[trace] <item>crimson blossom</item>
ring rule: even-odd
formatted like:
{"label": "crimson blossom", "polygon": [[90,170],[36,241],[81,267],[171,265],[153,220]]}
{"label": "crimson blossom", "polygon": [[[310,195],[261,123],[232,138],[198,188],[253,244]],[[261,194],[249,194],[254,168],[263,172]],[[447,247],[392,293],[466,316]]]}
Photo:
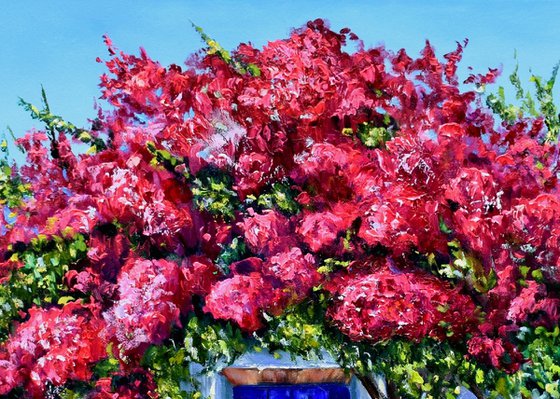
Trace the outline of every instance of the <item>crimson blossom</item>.
{"label": "crimson blossom", "polygon": [[[186,397],[179,384],[188,380],[191,361],[212,367],[220,357],[229,361],[255,345],[310,356],[322,347],[362,380],[372,397],[382,397],[371,376],[384,372],[391,397],[447,397],[464,385],[479,397],[496,394],[524,395],[545,385],[526,376],[538,361],[524,337],[558,332],[560,271],[560,194],[558,183],[558,147],[550,119],[520,113],[505,121],[484,103],[484,88],[496,79],[498,70],[471,76],[461,86],[456,72],[466,41],[439,60],[428,42],[418,58],[379,47],[367,49],[348,28],[336,33],[318,19],[259,49],[244,43],[230,54],[200,30],[209,51],[193,55],[184,65],[162,66],[141,50],[139,57],[119,52],[106,37],[110,57],[99,87],[108,107],[99,111],[90,129],[80,129],[51,113],[45,97],[43,111],[24,103],[34,117],[46,123],[45,131],[30,131],[16,143],[27,153],[27,162],[19,168],[5,164],[0,200],[4,210],[0,238],[2,298],[8,298],[1,312],[0,393],[4,397],[80,394],[92,398]],[[84,155],[75,149],[78,141],[91,145]]]}

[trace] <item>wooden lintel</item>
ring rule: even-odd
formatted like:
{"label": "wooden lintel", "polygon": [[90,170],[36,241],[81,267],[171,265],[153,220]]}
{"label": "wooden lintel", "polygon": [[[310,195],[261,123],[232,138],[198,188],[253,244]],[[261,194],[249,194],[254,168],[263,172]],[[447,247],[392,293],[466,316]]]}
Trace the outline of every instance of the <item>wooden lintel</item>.
{"label": "wooden lintel", "polygon": [[341,383],[348,384],[352,376],[340,368],[255,368],[228,367],[222,370],[222,373],[232,386],[245,385],[274,384],[307,384],[330,383]]}

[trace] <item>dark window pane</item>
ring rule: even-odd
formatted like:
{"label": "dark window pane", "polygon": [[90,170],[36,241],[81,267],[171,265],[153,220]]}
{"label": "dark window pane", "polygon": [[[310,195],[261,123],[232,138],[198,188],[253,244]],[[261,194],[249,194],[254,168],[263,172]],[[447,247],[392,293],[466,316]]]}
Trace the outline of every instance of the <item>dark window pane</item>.
{"label": "dark window pane", "polygon": [[338,384],[334,384],[330,386],[329,391],[329,399],[350,399],[350,393],[348,388],[346,385]]}
{"label": "dark window pane", "polygon": [[269,399],[292,399],[292,395],[291,394],[293,390],[293,386],[287,385],[282,385],[278,386],[271,386],[269,389]]}
{"label": "dark window pane", "polygon": [[264,386],[238,386],[233,388],[234,399],[268,399],[267,390],[268,392],[268,387]]}
{"label": "dark window pane", "polygon": [[298,387],[296,386],[293,392],[293,399],[329,399],[329,391],[323,387],[319,386],[312,386],[306,385],[308,386],[302,386]]}
{"label": "dark window pane", "polygon": [[347,386],[340,384],[301,384],[297,385],[269,385],[247,386],[240,386],[234,387],[234,399],[350,399],[350,394]]}

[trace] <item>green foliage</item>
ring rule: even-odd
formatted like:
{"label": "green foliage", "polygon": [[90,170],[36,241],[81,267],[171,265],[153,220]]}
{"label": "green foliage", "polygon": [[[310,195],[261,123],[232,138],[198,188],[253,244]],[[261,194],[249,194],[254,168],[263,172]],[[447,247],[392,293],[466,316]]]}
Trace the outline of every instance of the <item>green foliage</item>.
{"label": "green foliage", "polygon": [[531,76],[531,80],[534,84],[536,91],[536,98],[539,103],[540,112],[544,116],[545,122],[548,128],[548,131],[546,139],[549,142],[558,142],[558,135],[560,131],[560,120],[557,107],[554,103],[553,94],[552,92],[555,82],[560,64],[559,62],[554,68],[549,81],[543,82],[541,77],[534,75]]}
{"label": "green foliage", "polygon": [[[183,347],[176,347],[172,341],[171,344],[159,346],[151,346],[144,355],[142,362],[143,366],[147,367],[152,373],[156,382],[158,395],[163,398],[176,399],[185,399],[189,397],[189,393],[182,389],[180,383],[182,382],[197,383],[191,377],[186,349]],[[191,392],[190,397],[196,397],[195,393]]]}
{"label": "green foliage", "polygon": [[216,263],[221,269],[224,274],[230,274],[229,265],[235,262],[243,259],[249,256],[249,251],[244,241],[240,237],[235,237],[229,245],[224,248],[218,257]]}
{"label": "green foliage", "polygon": [[487,104],[492,110],[496,114],[505,122],[509,124],[514,123],[523,112],[522,109],[525,109],[530,115],[537,116],[532,113],[537,111],[534,108],[534,102],[530,96],[524,98],[522,108],[512,104],[507,104],[505,96],[505,91],[503,87],[499,87],[497,94],[492,93],[488,95],[486,100]]}
{"label": "green foliage", "polygon": [[291,188],[287,182],[278,182],[273,184],[269,190],[258,197],[257,204],[266,209],[271,209],[275,208],[288,215],[297,214],[301,208],[299,204],[295,199],[297,195],[297,192]]}
{"label": "green foliage", "polygon": [[419,343],[403,340],[396,339],[386,342],[381,342],[375,345],[345,342],[339,348],[339,362],[345,367],[355,372],[359,377],[375,374],[382,374],[401,399],[414,399],[422,397],[428,399],[455,399],[462,387],[479,392],[486,392],[489,398],[497,398],[499,393],[507,393],[500,386],[506,384],[506,374],[492,369],[486,368],[465,356],[466,348],[455,346],[449,342],[441,342],[430,339],[425,339]]}
{"label": "green foliage", "polygon": [[11,260],[22,263],[21,267],[12,271],[6,283],[0,285],[0,339],[6,339],[9,333],[9,328],[13,320],[19,317],[17,312],[27,309],[33,305],[41,306],[45,304],[63,304],[76,298],[69,296],[63,281],[64,276],[68,270],[86,256],[87,248],[84,237],[79,234],[71,238],[63,238],[55,235],[49,239],[41,235],[34,238],[26,248],[12,248],[13,252]]}
{"label": "green foliage", "polygon": [[321,266],[317,269],[318,272],[324,274],[329,274],[335,271],[340,270],[346,268],[350,265],[351,261],[344,261],[332,258],[328,258],[323,261]]}
{"label": "green foliage", "polygon": [[[356,135],[361,142],[368,148],[383,148],[386,142],[390,140],[395,136],[396,124],[392,118],[387,114],[385,114],[382,123],[365,122],[358,125]],[[341,132],[346,135],[353,135],[354,133],[352,129],[346,128]]]}
{"label": "green foliage", "polygon": [[465,349],[458,350],[454,348],[447,342],[439,342],[425,338],[420,344],[402,340],[396,340],[382,344],[376,347],[374,368],[378,368],[386,376],[387,380],[393,383],[404,398],[417,398],[425,394],[425,398],[455,398],[462,385],[469,387],[469,385],[481,387],[484,383],[489,381],[487,374],[474,363],[464,357]]}
{"label": "green foliage", "polygon": [[518,382],[521,393],[527,397],[549,399],[560,397],[560,326],[555,326],[551,331],[543,327],[538,327],[534,329],[524,327],[518,337],[524,348],[523,353],[525,357],[532,361],[524,363],[518,375],[513,376],[514,382]]}
{"label": "green foliage", "polygon": [[98,138],[93,137],[89,131],[77,127],[73,124],[66,121],[61,117],[52,113],[49,106],[44,88],[41,88],[43,109],[40,109],[34,105],[20,98],[19,103],[26,111],[28,111],[33,119],[40,121],[45,125],[47,132],[49,138],[55,147],[57,142],[56,133],[63,133],[68,134],[75,139],[79,140],[84,143],[92,145],[88,151],[89,152],[95,152],[106,148],[106,145],[104,141]]}
{"label": "green foliage", "polygon": [[194,196],[194,202],[198,209],[209,213],[225,220],[230,220],[234,218],[235,211],[238,207],[239,201],[236,193],[233,189],[233,180],[230,175],[218,169],[209,167],[200,171],[193,182],[192,192]]}
{"label": "green foliage", "polygon": [[453,232],[445,223],[442,217],[440,215],[439,219],[439,223],[440,231],[445,234],[452,234]]}
{"label": "green foliage", "polygon": [[330,345],[329,335],[325,328],[326,297],[322,294],[315,294],[316,298],[307,300],[300,304],[287,309],[281,316],[270,318],[268,329],[260,335],[256,337],[261,346],[268,349],[272,353],[279,350],[288,352],[293,356],[300,356],[306,359],[314,359],[321,358],[323,349]]}
{"label": "green foliage", "polygon": [[539,117],[543,117],[548,130],[545,140],[547,142],[554,143],[558,142],[558,138],[560,131],[560,117],[558,113],[558,109],[554,102],[553,91],[560,63],[554,67],[550,78],[545,81],[539,76],[532,74],[529,80],[533,83],[535,94],[534,92],[535,100],[531,93],[523,89],[518,73],[518,64],[509,78],[516,91],[516,99],[522,103],[519,105],[507,104],[505,96],[505,92],[503,87],[499,87],[497,94],[492,93],[487,96],[486,103],[492,110],[496,114],[501,118],[504,123],[511,124],[520,118],[526,116]]}
{"label": "green foliage", "polygon": [[359,126],[357,133],[358,137],[365,146],[369,148],[378,148],[383,146],[385,142],[389,140],[391,137],[385,127],[379,127],[371,126],[364,123]]}
{"label": "green foliage", "polygon": [[190,361],[202,365],[204,371],[213,371],[222,366],[231,364],[238,357],[247,351],[249,341],[243,337],[241,330],[230,323],[224,323],[205,318],[192,317],[188,322],[185,333],[184,343],[186,358]]}
{"label": "green foliage", "polygon": [[[206,317],[199,318],[193,315],[187,322],[185,329],[175,331],[172,338],[163,345],[152,345],[143,356],[142,365],[151,371],[155,379],[160,397],[174,399],[202,399],[200,388],[200,373],[192,373],[191,365],[196,364],[202,367],[202,373],[211,373],[217,371],[220,367],[231,364],[237,357],[246,352],[249,340],[242,335],[241,330],[229,323],[218,322]],[[185,389],[188,385],[189,389]]]}
{"label": "green foliage", "polygon": [[428,257],[428,261],[435,265],[438,274],[449,279],[455,279],[465,281],[471,288],[480,293],[485,293],[494,287],[497,282],[496,273],[492,270],[486,271],[480,261],[475,257],[462,249],[460,243],[455,240],[448,243],[452,258],[449,264],[436,265],[435,261],[432,257]]}
{"label": "green foliage", "polygon": [[110,343],[107,347],[107,358],[99,362],[94,366],[93,371],[96,377],[103,378],[109,377],[114,373],[119,371],[119,362],[113,355],[112,344]]}
{"label": "green foliage", "polygon": [[261,72],[257,65],[249,63],[245,63],[236,58],[231,56],[230,52],[223,48],[220,44],[205,33],[201,27],[197,26],[193,23],[192,25],[199,34],[208,47],[207,54],[212,55],[216,55],[226,63],[233,67],[234,70],[241,74],[249,74],[256,77],[260,77]]}
{"label": "green foliage", "polygon": [[151,162],[152,166],[162,165],[166,169],[172,172],[176,173],[177,169],[176,168],[181,165],[185,165],[184,169],[181,173],[184,178],[188,179],[190,178],[190,174],[186,166],[186,162],[184,158],[174,156],[168,151],[160,149],[157,149],[155,143],[151,142],[147,142],[147,148],[154,157]]}
{"label": "green foliage", "polygon": [[0,285],[0,342],[8,338],[12,321],[18,317],[18,311],[25,307],[24,302],[20,299],[13,296],[10,287],[4,284]]}
{"label": "green foliage", "polygon": [[1,159],[0,162],[0,207],[6,206],[9,208],[15,208],[21,204],[22,199],[30,195],[30,185],[23,182],[20,177],[13,173],[12,169],[5,160]]}

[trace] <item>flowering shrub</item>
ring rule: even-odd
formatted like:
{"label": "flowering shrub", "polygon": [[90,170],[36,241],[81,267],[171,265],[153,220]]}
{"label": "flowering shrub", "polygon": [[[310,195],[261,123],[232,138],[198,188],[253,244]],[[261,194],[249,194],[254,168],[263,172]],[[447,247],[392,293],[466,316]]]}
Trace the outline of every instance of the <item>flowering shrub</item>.
{"label": "flowering shrub", "polygon": [[[306,357],[318,356],[322,347],[362,380],[373,397],[382,397],[371,378],[374,373],[386,374],[390,397],[453,397],[463,385],[479,396],[553,397],[558,391],[560,356],[550,348],[558,338],[560,271],[557,118],[550,96],[555,77],[545,83],[535,77],[538,104],[525,102],[520,109],[507,105],[502,97],[482,93],[499,71],[467,77],[465,90],[455,72],[466,42],[440,60],[428,42],[418,58],[379,47],[367,49],[348,28],[334,33],[319,19],[260,49],[243,43],[231,54],[200,30],[208,51],[193,55],[185,65],[162,66],[141,50],[139,57],[120,52],[106,39],[110,57],[101,80],[102,97],[110,106],[99,112],[90,129],[80,129],[52,113],[44,95],[44,109],[22,102],[35,118],[45,123],[45,131],[32,131],[16,142],[28,156],[21,169],[3,162],[0,172],[0,298],[0,395],[34,397],[183,397],[200,395],[182,390],[180,383],[191,381],[189,363],[202,363],[207,370],[228,363],[248,348],[283,349]],[[79,141],[91,146],[83,155],[72,146]]]}
{"label": "flowering shrub", "polygon": [[119,299],[115,301],[111,309],[103,314],[106,325],[104,332],[108,342],[112,342],[117,356],[126,364],[135,365],[142,357],[144,351],[152,344],[160,344],[169,337],[172,325],[176,324],[180,325],[179,316],[185,302],[185,296],[180,283],[181,273],[178,264],[162,260],[142,260],[131,259],[122,267],[118,280],[118,291]]}
{"label": "flowering shrub", "polygon": [[476,306],[469,297],[453,291],[444,283],[433,276],[416,273],[401,272],[395,273],[389,270],[382,270],[357,279],[348,281],[338,296],[335,306],[330,309],[331,317],[340,330],[354,340],[386,341],[396,336],[402,336],[412,341],[421,341],[425,336],[440,340],[456,336],[460,339],[473,332],[477,323]]}
{"label": "flowering shrub", "polygon": [[99,310],[93,305],[85,307],[76,302],[70,302],[60,309],[54,308],[47,310],[35,308],[29,309],[29,319],[18,326],[14,332],[13,337],[6,342],[2,349],[1,368],[1,388],[0,393],[6,394],[15,387],[22,386],[32,396],[40,397],[44,391],[47,384],[60,385],[72,379],[81,380],[89,380],[92,375],[91,366],[106,356],[106,345],[97,338],[104,326],[99,317]]}

